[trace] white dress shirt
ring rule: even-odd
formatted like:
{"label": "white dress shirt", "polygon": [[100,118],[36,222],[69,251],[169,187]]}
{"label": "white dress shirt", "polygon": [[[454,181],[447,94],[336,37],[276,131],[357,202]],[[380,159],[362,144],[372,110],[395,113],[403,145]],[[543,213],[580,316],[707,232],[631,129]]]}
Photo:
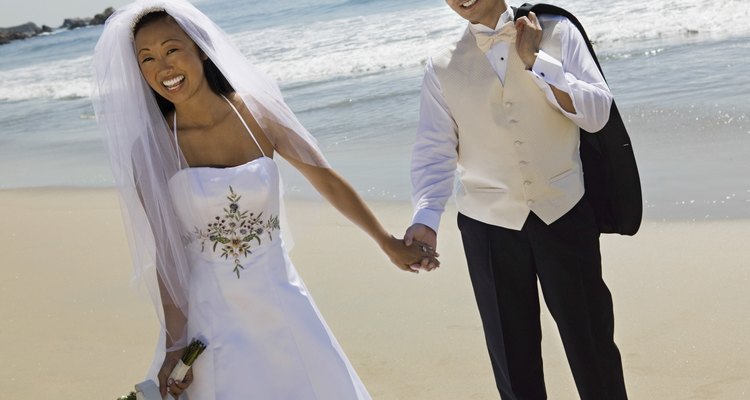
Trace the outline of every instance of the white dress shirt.
{"label": "white dress shirt", "polygon": [[[420,117],[412,159],[411,176],[413,189],[412,196],[415,208],[413,223],[420,223],[430,227],[437,232],[445,204],[453,193],[458,154],[458,129],[445,100],[431,60],[427,64],[421,92]],[[547,19],[561,19],[562,60],[558,60],[543,51],[538,52],[536,60],[529,73],[550,102],[564,115],[581,128],[590,132],[600,131],[608,121],[612,99],[609,89],[588,50],[587,45],[577,28],[564,17],[543,15],[538,18],[542,27]],[[510,43],[497,41],[486,54],[489,62],[504,85]],[[569,94],[576,112],[569,113],[562,109],[555,98],[550,85]],[[513,11],[509,6],[498,20],[497,29],[514,19]],[[469,24],[474,32],[493,32],[491,28],[478,24]]]}

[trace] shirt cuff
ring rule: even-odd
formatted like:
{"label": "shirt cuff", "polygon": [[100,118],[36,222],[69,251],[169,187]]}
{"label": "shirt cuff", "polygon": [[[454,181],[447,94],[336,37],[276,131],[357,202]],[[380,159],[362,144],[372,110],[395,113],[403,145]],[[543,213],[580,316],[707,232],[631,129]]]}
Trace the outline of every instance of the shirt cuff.
{"label": "shirt cuff", "polygon": [[565,115],[573,120],[581,118],[578,113],[570,113],[563,109],[558,103],[550,87],[553,86],[560,90],[569,94],[573,102],[573,106],[577,109],[575,99],[571,92],[562,63],[553,57],[541,50],[538,51],[536,60],[532,68],[528,73],[533,76],[533,80],[537,85],[545,94],[549,102],[553,104]]}
{"label": "shirt cuff", "polygon": [[541,50],[539,50],[537,54],[536,60],[532,67],[531,72],[537,79],[537,84],[541,84],[540,80],[556,87],[561,90],[567,89],[568,85],[563,68],[562,63],[553,57]]}
{"label": "shirt cuff", "polygon": [[424,208],[416,211],[413,217],[412,224],[417,224],[417,223],[425,225],[437,232],[440,224],[441,213],[428,209]]}

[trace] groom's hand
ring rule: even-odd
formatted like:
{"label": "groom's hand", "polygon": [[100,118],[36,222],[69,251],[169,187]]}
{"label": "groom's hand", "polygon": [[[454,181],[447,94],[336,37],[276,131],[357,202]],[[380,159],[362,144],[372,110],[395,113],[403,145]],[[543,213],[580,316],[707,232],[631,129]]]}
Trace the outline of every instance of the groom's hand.
{"label": "groom's hand", "polygon": [[[415,223],[407,229],[403,239],[406,246],[411,246],[416,241],[420,242],[430,247],[430,250],[435,251],[437,246],[437,235],[435,231],[429,227],[423,224]],[[436,269],[438,265],[433,259],[424,257],[419,264],[414,264],[410,267],[413,269],[423,269],[429,271]]]}
{"label": "groom's hand", "polygon": [[515,26],[517,31],[516,42],[516,49],[519,56],[525,65],[527,69],[531,69],[535,62],[543,34],[542,28],[534,12],[529,12],[528,16],[522,17],[515,22]]}

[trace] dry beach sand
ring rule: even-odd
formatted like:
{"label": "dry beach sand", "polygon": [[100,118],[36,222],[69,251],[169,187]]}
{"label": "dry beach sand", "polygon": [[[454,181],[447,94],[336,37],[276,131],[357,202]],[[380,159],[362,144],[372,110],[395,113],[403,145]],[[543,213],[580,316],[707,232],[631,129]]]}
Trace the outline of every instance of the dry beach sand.
{"label": "dry beach sand", "polygon": [[[155,342],[156,324],[150,302],[129,283],[130,261],[117,198],[113,190],[30,189],[0,191],[0,392],[6,399],[113,399],[127,392],[145,374]],[[455,221],[455,210],[451,209],[444,216],[439,245],[443,267],[434,273],[415,275],[404,273],[391,266],[371,241],[323,201],[290,201],[287,208],[296,244],[291,256],[327,320],[375,399],[443,400],[497,399]],[[605,275],[615,300],[617,342],[622,352],[629,393],[632,399],[750,399],[750,278],[750,220],[704,222],[646,222],[636,237],[604,236],[602,241]],[[578,399],[555,327],[545,309],[543,317],[545,364],[549,399]],[[410,218],[410,205],[402,203],[376,203],[371,205],[388,229],[400,236]]]}

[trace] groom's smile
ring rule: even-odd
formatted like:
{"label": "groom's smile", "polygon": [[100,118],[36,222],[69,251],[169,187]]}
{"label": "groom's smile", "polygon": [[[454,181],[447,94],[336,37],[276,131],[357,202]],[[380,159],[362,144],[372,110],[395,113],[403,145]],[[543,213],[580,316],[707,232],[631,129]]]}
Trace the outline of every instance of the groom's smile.
{"label": "groom's smile", "polygon": [[503,0],[445,0],[451,9],[465,19],[473,23],[480,23],[493,29],[500,15],[507,9],[507,3]]}
{"label": "groom's smile", "polygon": [[478,2],[478,0],[469,0],[461,5],[464,9],[468,9],[470,8]]}

